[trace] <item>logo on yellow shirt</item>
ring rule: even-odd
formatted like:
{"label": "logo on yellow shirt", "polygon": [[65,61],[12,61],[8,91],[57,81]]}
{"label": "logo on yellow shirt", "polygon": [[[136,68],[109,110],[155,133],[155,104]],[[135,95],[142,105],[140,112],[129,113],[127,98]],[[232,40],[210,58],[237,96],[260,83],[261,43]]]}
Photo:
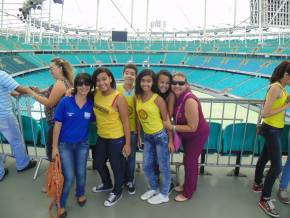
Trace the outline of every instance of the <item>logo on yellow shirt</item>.
{"label": "logo on yellow shirt", "polygon": [[96,104],[94,105],[95,109],[96,109],[101,112],[104,113],[109,114],[109,110],[99,105]]}
{"label": "logo on yellow shirt", "polygon": [[142,109],[138,111],[139,118],[143,120],[146,120],[148,117],[148,115],[146,111]]}

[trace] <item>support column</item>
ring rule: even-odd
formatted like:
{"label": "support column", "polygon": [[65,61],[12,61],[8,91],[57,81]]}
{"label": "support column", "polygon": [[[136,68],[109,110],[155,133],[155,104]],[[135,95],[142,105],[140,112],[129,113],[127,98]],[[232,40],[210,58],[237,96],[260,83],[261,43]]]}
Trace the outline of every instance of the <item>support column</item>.
{"label": "support column", "polygon": [[100,0],[97,0],[97,6],[96,21],[96,38],[100,37],[98,35],[98,33],[99,29],[98,31],[99,25],[98,27],[99,19],[99,14]]}
{"label": "support column", "polygon": [[149,0],[147,0],[146,9],[146,40],[148,40],[148,26],[149,12]]}
{"label": "support column", "polygon": [[131,18],[130,23],[132,29],[133,26],[133,20],[134,6],[134,0],[131,0]]}
{"label": "support column", "polygon": [[3,24],[4,10],[4,0],[2,0],[1,7],[1,32],[3,29]]}
{"label": "support column", "polygon": [[62,5],[61,20],[61,24],[59,32],[59,38],[58,43],[62,42],[63,34],[63,21],[64,7],[64,1]]}
{"label": "support column", "polygon": [[206,34],[207,22],[207,18],[206,20],[207,16],[207,0],[204,0],[204,20],[203,35],[204,42],[206,38]]}

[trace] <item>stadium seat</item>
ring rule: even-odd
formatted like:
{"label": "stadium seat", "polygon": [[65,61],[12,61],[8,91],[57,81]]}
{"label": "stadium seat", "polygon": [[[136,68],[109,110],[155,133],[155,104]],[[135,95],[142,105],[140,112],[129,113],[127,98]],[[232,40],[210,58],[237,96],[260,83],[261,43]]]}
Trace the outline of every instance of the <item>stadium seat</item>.
{"label": "stadium seat", "polygon": [[46,145],[47,136],[48,136],[49,125],[46,118],[41,118],[39,121],[40,128],[41,134],[41,145]]}
{"label": "stadium seat", "polygon": [[201,161],[200,174],[204,174],[205,172],[205,165],[206,155],[209,154],[217,153],[219,152],[221,148],[220,143],[221,134],[222,130],[222,127],[220,123],[213,122],[209,122],[210,132],[210,134],[207,142],[204,146],[204,148],[201,155]]}
{"label": "stadium seat", "polygon": [[96,144],[98,135],[97,134],[97,130],[96,125],[95,123],[91,123],[90,125],[89,132],[89,143],[90,147],[94,147]]}
{"label": "stadium seat", "polygon": [[225,154],[232,155],[236,155],[236,165],[233,176],[239,176],[239,171],[241,163],[241,157],[245,155],[253,154],[256,149],[256,146],[258,146],[257,140],[256,129],[256,124],[250,123],[238,123],[234,124],[231,124],[225,127],[223,134],[223,151]]}
{"label": "stadium seat", "polygon": [[28,116],[22,115],[21,114],[21,119],[23,134],[24,140],[26,144],[26,145],[30,145],[35,146],[40,145],[40,127],[36,120],[33,118]]}
{"label": "stadium seat", "polygon": [[288,152],[288,147],[289,139],[288,134],[289,136],[290,125],[288,124],[287,123],[284,127],[282,134],[282,155],[289,155]]}

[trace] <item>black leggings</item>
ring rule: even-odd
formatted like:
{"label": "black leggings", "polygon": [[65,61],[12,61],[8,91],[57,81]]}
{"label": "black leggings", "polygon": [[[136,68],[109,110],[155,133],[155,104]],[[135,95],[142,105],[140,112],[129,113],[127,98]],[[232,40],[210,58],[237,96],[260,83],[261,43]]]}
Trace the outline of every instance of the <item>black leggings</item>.
{"label": "black leggings", "polygon": [[52,159],[52,151],[53,135],[53,129],[54,125],[53,124],[49,124],[48,132],[46,140],[46,152],[48,160],[51,161]]}

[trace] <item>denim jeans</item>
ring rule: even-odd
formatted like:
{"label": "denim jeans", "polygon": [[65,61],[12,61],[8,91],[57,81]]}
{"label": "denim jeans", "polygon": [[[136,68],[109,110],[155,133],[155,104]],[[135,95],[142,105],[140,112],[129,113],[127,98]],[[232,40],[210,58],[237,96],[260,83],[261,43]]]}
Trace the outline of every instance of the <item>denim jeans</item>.
{"label": "denim jeans", "polygon": [[[30,160],[29,156],[28,156],[22,134],[21,134],[18,122],[14,114],[11,113],[4,117],[0,117],[0,131],[2,134],[6,139],[11,146],[12,148],[12,152],[16,159],[16,168],[17,170],[21,170],[25,168],[28,164]],[[4,168],[2,158],[0,160],[1,164],[0,165],[0,179],[4,174]]]}
{"label": "denim jeans", "polygon": [[256,184],[260,184],[262,183],[263,173],[265,166],[270,159],[271,164],[270,168],[265,178],[262,193],[262,198],[270,198],[271,196],[272,188],[275,182],[281,171],[282,167],[282,159],[281,161],[282,150],[281,152],[282,146],[281,138],[282,134],[282,128],[276,128],[269,125],[262,123],[265,127],[265,133],[264,135],[265,139],[265,143],[260,157],[257,163],[255,173],[255,180]]}
{"label": "denim jeans", "polygon": [[113,172],[115,184],[112,192],[117,195],[122,193],[123,186],[124,182],[125,168],[126,162],[125,158],[122,153],[122,150],[125,144],[125,138],[123,137],[116,139],[106,139],[98,137],[96,145],[94,149],[95,157],[93,161],[93,167],[99,172],[102,182],[104,186],[108,187],[112,186],[112,181],[110,175],[109,170],[106,164],[107,160],[109,159],[111,167]]}
{"label": "denim jeans", "polygon": [[74,177],[76,177],[76,191],[75,196],[80,197],[85,194],[86,174],[86,170],[89,147],[88,142],[80,142],[78,143],[59,143],[59,149],[62,167],[64,178],[64,183],[63,192],[61,196],[61,201],[60,203],[62,208],[65,208],[66,202],[72,185],[74,181]]}
{"label": "denim jeans", "polygon": [[150,135],[148,134],[144,134],[144,146],[143,161],[144,161],[143,165],[143,169],[148,180],[151,190],[158,190],[158,177],[155,172],[156,164],[158,162],[160,172],[162,176],[162,183],[160,191],[163,195],[167,196],[170,188],[171,179],[170,168],[170,155],[168,147],[168,142],[169,142],[167,133],[165,129],[155,134]]}
{"label": "denim jeans", "polygon": [[288,187],[288,185],[290,181],[290,157],[289,159],[290,152],[290,133],[289,131],[288,140],[288,155],[287,160],[284,166],[282,175],[280,183],[280,188],[283,189],[287,189]]}
{"label": "denim jeans", "polygon": [[125,173],[125,184],[129,182],[130,182],[134,183],[135,177],[135,172],[136,156],[137,138],[137,137],[136,133],[132,132],[131,133],[131,153],[128,157],[127,162],[126,160]]}

